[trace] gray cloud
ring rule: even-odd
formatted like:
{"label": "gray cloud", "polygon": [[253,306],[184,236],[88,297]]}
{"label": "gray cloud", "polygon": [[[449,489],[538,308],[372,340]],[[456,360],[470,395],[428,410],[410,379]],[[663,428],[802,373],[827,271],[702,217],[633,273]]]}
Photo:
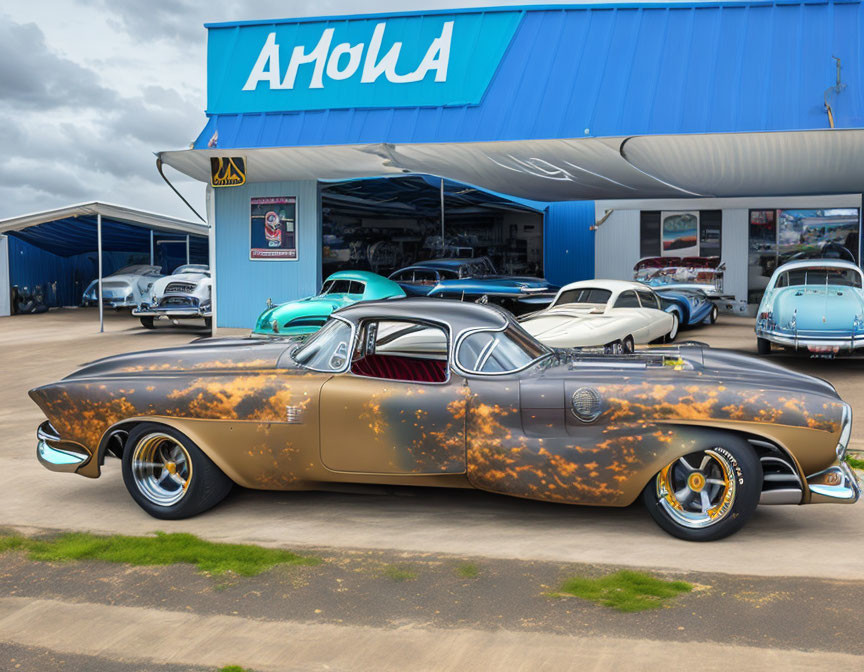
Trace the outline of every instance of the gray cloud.
{"label": "gray cloud", "polygon": [[101,84],[96,74],[72,61],[49,51],[42,32],[35,24],[17,24],[0,15],[0,88],[3,105],[17,108],[42,110],[64,107],[91,107],[111,104],[115,98],[115,93]]}

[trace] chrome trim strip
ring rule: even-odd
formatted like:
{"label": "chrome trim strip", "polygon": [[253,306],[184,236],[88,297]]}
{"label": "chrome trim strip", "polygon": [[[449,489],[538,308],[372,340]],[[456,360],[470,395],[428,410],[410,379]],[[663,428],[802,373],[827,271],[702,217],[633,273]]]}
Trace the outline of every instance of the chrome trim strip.
{"label": "chrome trim strip", "polygon": [[787,488],[763,491],[760,496],[759,505],[795,505],[800,504],[803,496],[803,491],[800,489]]}

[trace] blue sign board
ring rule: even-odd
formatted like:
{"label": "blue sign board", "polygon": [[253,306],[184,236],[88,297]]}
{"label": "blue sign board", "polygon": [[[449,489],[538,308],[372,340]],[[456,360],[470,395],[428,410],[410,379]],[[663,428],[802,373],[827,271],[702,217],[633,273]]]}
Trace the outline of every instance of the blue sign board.
{"label": "blue sign board", "polygon": [[521,20],[522,11],[501,11],[347,19],[208,27],[208,114],[221,114],[355,108],[404,107],[479,104]]}

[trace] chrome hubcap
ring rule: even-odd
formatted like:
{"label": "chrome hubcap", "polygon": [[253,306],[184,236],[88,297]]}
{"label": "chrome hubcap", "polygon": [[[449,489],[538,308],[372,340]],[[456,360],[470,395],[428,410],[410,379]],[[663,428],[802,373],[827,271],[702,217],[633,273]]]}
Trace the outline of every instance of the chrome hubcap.
{"label": "chrome hubcap", "polygon": [[186,449],[174,437],[161,433],[154,433],[143,436],[136,444],[132,458],[132,474],[138,490],[152,503],[162,506],[170,506],[177,503],[185,496],[192,478],[192,466],[191,459]]}
{"label": "chrome hubcap", "polygon": [[680,458],[663,469],[658,475],[656,481],[656,491],[659,504],[676,523],[689,528],[704,528],[716,524],[727,516],[734,504],[737,487],[732,464],[726,456],[714,449],[707,449]]}

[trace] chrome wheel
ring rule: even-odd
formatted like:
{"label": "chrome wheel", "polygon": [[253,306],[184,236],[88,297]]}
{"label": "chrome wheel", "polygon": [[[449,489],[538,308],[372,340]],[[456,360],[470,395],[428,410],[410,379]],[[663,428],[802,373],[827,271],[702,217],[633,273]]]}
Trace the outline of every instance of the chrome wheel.
{"label": "chrome wheel", "polygon": [[192,461],[185,447],[172,436],[162,433],[151,433],[141,437],[135,445],[131,463],[131,470],[135,485],[144,497],[154,504],[167,507],[176,504],[185,496],[192,478]]}
{"label": "chrome wheel", "polygon": [[694,529],[710,527],[724,519],[730,512],[735,502],[737,489],[735,459],[726,449],[716,447],[682,457],[662,469],[656,479],[656,493],[659,504],[673,521],[685,527]]}

